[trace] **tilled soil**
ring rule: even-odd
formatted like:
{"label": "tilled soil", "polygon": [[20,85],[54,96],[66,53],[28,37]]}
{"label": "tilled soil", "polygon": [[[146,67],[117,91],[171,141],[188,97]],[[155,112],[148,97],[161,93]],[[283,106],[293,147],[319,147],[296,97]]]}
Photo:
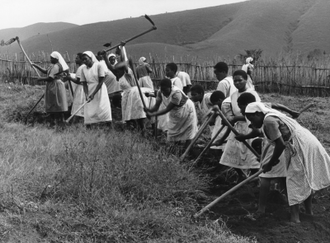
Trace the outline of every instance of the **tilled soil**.
{"label": "tilled soil", "polygon": [[[274,181],[270,194],[268,196],[268,202],[266,210],[266,214],[259,216],[255,214],[258,206],[259,188],[258,179],[243,186],[224,198],[212,207],[205,215],[200,216],[209,218],[227,226],[232,233],[254,239],[261,243],[297,243],[330,242],[330,187],[314,193],[313,206],[314,216],[304,214],[304,206],[301,205],[300,224],[294,224],[290,222],[290,211],[284,194],[279,189],[274,186],[276,181]],[[204,207],[236,185],[236,176],[234,171],[222,166],[218,165],[219,155],[203,158],[200,163],[207,163],[211,166],[206,170],[213,179],[210,189],[209,200],[202,203],[201,208]]]}

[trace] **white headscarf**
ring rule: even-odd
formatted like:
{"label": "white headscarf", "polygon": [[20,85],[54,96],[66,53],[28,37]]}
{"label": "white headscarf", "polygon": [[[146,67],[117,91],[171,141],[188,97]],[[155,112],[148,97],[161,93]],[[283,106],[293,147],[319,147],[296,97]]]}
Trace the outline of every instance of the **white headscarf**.
{"label": "white headscarf", "polygon": [[67,64],[62,56],[59,52],[55,51],[54,51],[49,55],[52,57],[56,59],[57,59],[61,66],[62,66],[64,72],[65,71],[69,69],[69,68]]}
{"label": "white headscarf", "polygon": [[114,53],[110,53],[107,57],[108,57],[108,59],[113,56],[114,57],[116,58],[116,55]]}
{"label": "white headscarf", "polygon": [[82,53],[88,56],[92,59],[93,63],[98,62],[99,62],[93,52],[89,51],[86,51]]}
{"label": "white headscarf", "polygon": [[246,57],[246,64],[250,64],[253,60],[253,58],[252,57],[248,57],[247,59]]}
{"label": "white headscarf", "polygon": [[245,110],[245,113],[248,114],[248,113],[252,114],[257,112],[261,112],[266,115],[266,114],[270,113],[274,113],[278,115],[286,115],[277,110],[267,107],[264,103],[260,102],[253,102],[249,104],[248,104]]}
{"label": "white headscarf", "polygon": [[107,57],[109,60],[111,56],[112,57],[115,57],[115,63],[113,65],[117,64],[118,63],[116,55],[114,53],[110,53]]}
{"label": "white headscarf", "polygon": [[139,65],[143,65],[146,60],[146,58],[144,57],[140,57],[139,62],[138,60],[139,64]]}

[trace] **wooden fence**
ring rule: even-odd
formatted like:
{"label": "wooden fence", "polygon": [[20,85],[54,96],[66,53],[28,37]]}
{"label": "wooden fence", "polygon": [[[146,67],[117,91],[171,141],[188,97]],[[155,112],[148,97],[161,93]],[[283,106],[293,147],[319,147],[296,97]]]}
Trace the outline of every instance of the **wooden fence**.
{"label": "wooden fence", "polygon": [[[260,92],[272,92],[289,95],[324,96],[330,95],[330,69],[326,68],[319,68],[314,66],[284,65],[264,65],[260,66],[256,65],[253,74],[253,80],[257,90]],[[0,57],[0,77],[2,81],[33,85],[37,84],[36,81],[37,75],[28,62],[25,61],[23,56],[20,61],[14,60],[7,60]],[[213,72],[213,68],[214,64],[208,64],[202,65],[190,63],[177,63],[179,70],[187,72],[190,76],[193,84],[201,84],[205,90],[212,90],[216,89],[218,83]],[[166,63],[150,61],[154,71],[151,78],[155,81],[157,87],[159,82],[165,75],[165,69]],[[240,69],[242,65],[233,64],[229,64],[229,76],[234,71]],[[75,71],[75,63],[70,60],[69,54],[65,58],[69,66],[71,71]],[[44,61],[35,59],[31,58],[33,62],[43,62],[39,65],[46,67],[50,65],[49,61]]]}

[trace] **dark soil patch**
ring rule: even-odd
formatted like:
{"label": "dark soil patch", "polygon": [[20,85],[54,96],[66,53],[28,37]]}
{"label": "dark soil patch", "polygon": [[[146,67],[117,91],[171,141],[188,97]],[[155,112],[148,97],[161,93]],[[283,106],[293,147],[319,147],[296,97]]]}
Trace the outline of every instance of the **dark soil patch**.
{"label": "dark soil patch", "polygon": [[[276,188],[273,187],[268,197],[268,204],[266,210],[266,214],[259,217],[254,213],[257,211],[259,194],[258,179],[245,185],[226,197],[215,205],[206,213],[200,216],[200,220],[207,219],[216,220],[221,224],[225,223],[232,233],[243,236],[249,237],[263,243],[297,243],[330,242],[330,188],[319,191],[314,195],[313,206],[314,216],[304,214],[304,208],[301,204],[300,224],[292,224],[290,221],[290,211],[284,195]],[[218,164],[220,157],[213,152],[202,158],[199,164],[211,179],[208,201],[201,202],[201,208],[204,207],[236,185],[237,176],[233,170]]]}

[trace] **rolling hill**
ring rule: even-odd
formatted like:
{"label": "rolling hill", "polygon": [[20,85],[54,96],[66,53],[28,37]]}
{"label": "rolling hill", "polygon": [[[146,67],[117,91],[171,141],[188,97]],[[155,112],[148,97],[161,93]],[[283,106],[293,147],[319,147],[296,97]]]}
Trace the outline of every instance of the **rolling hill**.
{"label": "rolling hill", "polygon": [[[250,0],[250,1],[213,7],[162,14],[150,16],[156,25],[158,29],[128,43],[127,47],[129,54],[135,57],[152,55],[156,55],[160,57],[180,57],[184,56],[197,57],[202,60],[220,59],[218,57],[233,57],[239,54],[244,54],[245,50],[262,49],[264,56],[275,56],[282,53],[298,52],[306,55],[316,49],[326,53],[330,53],[330,45],[327,28],[330,22],[330,17],[327,13],[330,8],[330,1],[326,0]],[[43,32],[41,27],[36,26],[30,31],[26,27],[19,29],[7,29],[18,33],[11,32],[11,36],[19,36],[25,49],[29,53],[37,53],[41,51],[50,53],[52,49],[63,53],[68,52],[73,55],[78,52],[89,50],[96,52],[105,48],[103,44],[109,42],[115,45],[153,27],[145,18],[139,18],[128,18],[114,21],[102,22],[80,26],[67,24],[65,29],[47,28],[49,32]],[[9,53],[17,53],[21,51],[17,45],[6,47],[1,47],[0,52]],[[0,30],[1,39],[4,30]]]}
{"label": "rolling hill", "polygon": [[20,40],[24,40],[36,35],[46,35],[52,32],[60,31],[66,29],[78,26],[79,25],[68,23],[61,22],[57,22],[55,23],[38,23],[21,28],[17,28],[1,29],[0,32],[0,40],[4,40],[5,41],[9,39],[14,37],[19,36]]}

